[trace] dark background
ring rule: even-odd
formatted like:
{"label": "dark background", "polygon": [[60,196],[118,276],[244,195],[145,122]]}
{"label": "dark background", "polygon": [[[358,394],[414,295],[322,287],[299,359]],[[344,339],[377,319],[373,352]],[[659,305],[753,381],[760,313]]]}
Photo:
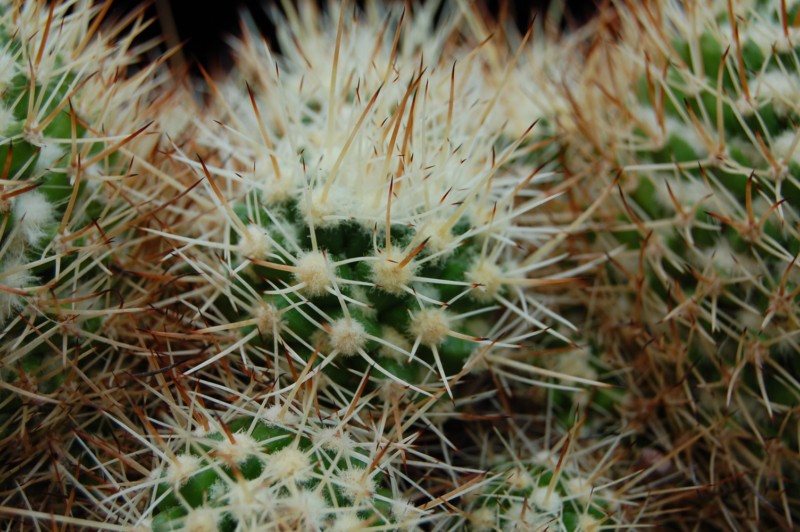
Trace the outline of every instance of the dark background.
{"label": "dark background", "polygon": [[[248,11],[269,41],[275,30],[268,20],[264,6],[277,4],[276,0],[151,0],[147,2],[140,0],[113,0],[111,15],[118,18],[138,9],[143,9],[147,19],[153,19],[157,22],[151,25],[142,36],[142,40],[165,35],[168,43],[173,44],[183,42],[183,55],[191,65],[202,64],[206,69],[215,70],[228,65],[226,37],[239,32],[239,14],[243,11]],[[544,12],[550,2],[546,0],[518,1],[507,0],[470,0],[479,3],[495,18],[502,13],[507,13],[522,30],[535,14]],[[567,13],[564,23],[564,27],[577,26],[589,19],[596,10],[595,0],[565,0]],[[453,0],[442,0],[446,3]]]}

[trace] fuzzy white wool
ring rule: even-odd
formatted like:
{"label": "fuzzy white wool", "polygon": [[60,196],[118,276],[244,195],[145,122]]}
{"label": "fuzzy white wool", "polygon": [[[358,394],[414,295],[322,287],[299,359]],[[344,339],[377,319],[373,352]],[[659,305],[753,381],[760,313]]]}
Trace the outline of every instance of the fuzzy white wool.
{"label": "fuzzy white wool", "polygon": [[266,230],[258,224],[250,224],[246,226],[245,231],[241,238],[239,245],[239,250],[242,255],[247,258],[264,259],[268,256],[272,248],[271,240]]}
{"label": "fuzzy white wool", "polygon": [[673,117],[670,116],[665,119],[665,127],[667,137],[673,136],[681,139],[689,145],[695,152],[701,158],[708,155],[708,147],[703,141],[701,136],[693,125],[689,125]]}
{"label": "fuzzy white wool", "polygon": [[419,339],[422,345],[439,345],[445,340],[450,331],[450,321],[446,312],[440,308],[426,308],[413,313],[409,328],[411,335]]}
{"label": "fuzzy white wool", "polygon": [[53,142],[45,142],[41,147],[39,151],[39,155],[34,167],[34,173],[38,174],[46,171],[54,167],[65,154],[64,148],[60,145]]}
{"label": "fuzzy white wool", "polygon": [[[17,290],[23,289],[34,279],[23,266],[19,261],[11,261],[5,265],[5,270],[0,271],[0,283],[9,288]],[[24,306],[24,299],[20,296],[2,290],[0,293],[0,324],[2,324]],[[17,270],[12,273],[6,273],[13,270]]]}
{"label": "fuzzy white wool", "polygon": [[505,522],[502,530],[516,531],[517,530],[547,530],[547,525],[552,522],[553,516],[539,512],[533,504],[524,504],[520,502],[515,502],[510,505],[505,513],[500,516]]}
{"label": "fuzzy white wool", "polygon": [[279,499],[278,504],[278,516],[283,525],[278,529],[315,530],[321,530],[325,522],[325,518],[330,510],[325,498],[317,491],[300,490],[285,498]]}
{"label": "fuzzy white wool", "polygon": [[782,132],[777,136],[773,138],[772,147],[772,153],[787,163],[789,161],[800,164],[800,140],[797,139],[798,135],[798,131],[787,130]]}
{"label": "fuzzy white wool", "polygon": [[381,337],[390,345],[399,348],[397,349],[390,348],[386,345],[381,344],[378,351],[381,356],[390,358],[400,362],[406,362],[408,359],[408,354],[411,350],[413,346],[406,337],[394,328],[389,326],[383,326],[381,330]]}
{"label": "fuzzy white wool", "polygon": [[289,425],[293,424],[298,420],[298,416],[289,410],[281,417],[282,405],[275,405],[271,406],[262,412],[261,419],[271,425],[279,423]]}
{"label": "fuzzy white wool", "polygon": [[277,204],[288,201],[295,196],[298,186],[293,173],[286,174],[279,177],[273,174],[259,178],[263,184],[262,190],[265,201],[269,204]]}
{"label": "fuzzy white wool", "polygon": [[590,497],[593,491],[593,486],[589,479],[579,476],[567,479],[565,483],[569,494],[584,503],[590,503]]}
{"label": "fuzzy white wool", "polygon": [[8,136],[16,124],[16,121],[13,114],[12,110],[0,103],[0,136]]}
{"label": "fuzzy white wool", "polygon": [[466,274],[466,278],[471,282],[477,284],[470,293],[471,297],[480,302],[488,302],[492,301],[502,285],[503,279],[503,273],[499,266],[492,262],[484,260],[479,260]]}
{"label": "fuzzy white wool", "polygon": [[349,456],[356,445],[352,439],[338,427],[330,427],[322,430],[318,436],[318,438],[323,448],[331,450],[338,454],[345,456]]}
{"label": "fuzzy white wool", "polygon": [[27,244],[32,245],[36,245],[45,233],[46,226],[54,221],[55,217],[55,209],[41,192],[32,191],[16,197],[12,209],[14,215],[18,222],[21,235]]}
{"label": "fuzzy white wool", "polygon": [[533,486],[533,479],[526,469],[515,468],[510,472],[506,478],[506,481],[510,489],[515,490],[523,490]]}
{"label": "fuzzy white wool", "polygon": [[274,516],[276,509],[276,503],[273,492],[259,479],[248,481],[231,482],[226,495],[227,505],[231,514],[236,516],[241,521],[268,519]]}
{"label": "fuzzy white wool", "polygon": [[282,482],[303,482],[309,479],[311,474],[311,464],[308,456],[301,450],[291,447],[287,447],[268,456],[269,460],[266,464],[265,473],[270,476]]}
{"label": "fuzzy white wool", "polygon": [[791,112],[796,110],[800,101],[800,77],[796,72],[789,73],[778,70],[769,70],[755,83],[758,91],[758,96],[766,101],[771,102],[777,114],[781,116],[787,115]]}
{"label": "fuzzy white wool", "polygon": [[426,248],[437,253],[451,248],[455,244],[456,240],[452,232],[452,228],[448,226],[447,219],[432,219],[423,226],[418,232],[427,239]]}
{"label": "fuzzy white wool", "polygon": [[[590,364],[591,358],[589,352],[585,350],[576,350],[561,354],[557,357],[556,370],[566,375],[592,380],[596,380],[598,376],[596,371]],[[569,381],[568,377],[566,380]]]}
{"label": "fuzzy white wool", "polygon": [[372,495],[376,489],[376,484],[374,480],[370,475],[368,470],[359,468],[351,468],[343,471],[339,474],[339,484],[342,493],[349,501],[356,502]]}
{"label": "fuzzy white wool", "polygon": [[9,51],[0,48],[0,93],[5,92],[8,88],[14,77],[17,73],[17,62],[14,57]]}
{"label": "fuzzy white wool", "polygon": [[400,252],[393,249],[389,252],[384,251],[378,254],[378,260],[369,262],[372,270],[372,280],[383,290],[392,294],[401,294],[409,285],[416,272],[417,266],[413,259],[401,267],[400,264],[404,258]]}
{"label": "fuzzy white wool", "polygon": [[348,532],[367,529],[369,524],[359,518],[357,513],[350,511],[345,512],[337,515],[330,532]]}
{"label": "fuzzy white wool", "polygon": [[254,317],[257,321],[256,324],[262,335],[271,336],[280,330],[282,320],[280,311],[274,306],[270,304],[264,304],[256,309]]}
{"label": "fuzzy white wool", "polygon": [[214,532],[218,530],[217,526],[217,522],[221,516],[219,510],[203,507],[193,508],[187,513],[184,523],[185,529],[194,532]]}
{"label": "fuzzy white wool", "polygon": [[496,530],[496,524],[498,511],[496,507],[483,506],[480,509],[470,512],[470,522],[472,529],[478,532],[487,532]]}
{"label": "fuzzy white wool", "polygon": [[202,465],[200,458],[196,456],[187,454],[182,454],[177,456],[171,462],[167,470],[167,481],[173,485],[180,486],[200,469]]}
{"label": "fuzzy white wool", "polygon": [[257,455],[260,452],[259,443],[250,436],[244,433],[238,433],[233,436],[233,443],[229,438],[225,438],[218,443],[216,447],[216,451],[218,455],[224,458],[228,461],[235,464],[241,464],[251,456]]}
{"label": "fuzzy white wool", "polygon": [[309,252],[299,258],[296,264],[295,278],[299,282],[304,284],[303,292],[311,297],[316,297],[326,294],[328,289],[332,286],[332,280],[334,273],[332,267],[323,253],[318,252]]}
{"label": "fuzzy white wool", "polygon": [[331,324],[331,329],[328,340],[331,348],[346,356],[357,354],[365,346],[367,339],[367,333],[363,325],[359,322],[351,318],[342,318]]}
{"label": "fuzzy white wool", "polygon": [[556,514],[560,512],[562,505],[562,501],[560,496],[556,490],[549,491],[547,486],[541,486],[534,489],[530,496],[530,501],[538,508],[545,512],[552,514]]}

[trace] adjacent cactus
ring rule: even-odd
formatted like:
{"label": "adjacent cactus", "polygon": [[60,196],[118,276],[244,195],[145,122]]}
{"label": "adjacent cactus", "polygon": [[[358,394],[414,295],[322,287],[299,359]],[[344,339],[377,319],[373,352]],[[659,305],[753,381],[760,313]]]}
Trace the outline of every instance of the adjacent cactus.
{"label": "adjacent cactus", "polygon": [[115,24],[103,24],[104,7],[80,0],[61,2],[15,2],[0,0],[0,386],[0,452],[4,466],[0,480],[4,501],[26,500],[31,511],[54,511],[66,503],[51,505],[50,495],[63,480],[44,456],[63,457],[72,449],[76,430],[102,431],[96,408],[106,402],[114,375],[130,371],[142,361],[118,356],[124,349],[141,348],[134,330],[128,322],[147,302],[135,279],[120,280],[119,272],[137,260],[148,239],[134,236],[135,223],[142,223],[143,205],[160,194],[158,188],[132,190],[147,180],[136,174],[144,157],[154,167],[159,136],[147,136],[157,100],[153,91],[164,80],[156,75],[157,63],[128,74],[127,70],[142,59],[131,43],[142,28],[142,17],[132,17]]}
{"label": "adjacent cactus", "polygon": [[346,427],[335,424],[320,424],[316,421],[303,422],[293,412],[283,421],[269,421],[268,411],[255,418],[236,418],[225,424],[224,429],[204,434],[188,434],[183,438],[169,437],[176,451],[162,469],[155,469],[153,479],[159,482],[154,501],[156,506],[151,526],[156,530],[187,529],[229,530],[255,527],[281,529],[314,529],[351,530],[358,527],[407,527],[423,518],[424,514],[407,505],[403,506],[397,496],[393,495],[385,478],[386,466],[397,457],[397,450],[382,454],[373,442],[355,442]]}
{"label": "adjacent cactus", "polygon": [[686,483],[715,489],[723,479],[744,485],[734,500],[726,495],[717,500],[720,521],[730,510],[789,526],[798,518],[789,494],[800,478],[797,457],[797,410],[800,397],[799,371],[800,267],[796,261],[800,246],[800,172],[796,159],[798,107],[791,88],[799,82],[796,19],[797,7],[780,2],[711,2],[687,6],[677,2],[663,2],[650,8],[619,9],[620,40],[597,37],[597,52],[582,73],[584,85],[569,96],[575,119],[561,121],[571,142],[566,160],[571,171],[605,175],[605,180],[585,181],[584,202],[606,197],[590,224],[583,225],[589,248],[612,250],[623,244],[628,249],[610,260],[593,292],[598,334],[594,335],[595,352],[618,368],[642,368],[619,379],[629,392],[616,409],[642,429],[641,443],[661,448],[686,477]]}

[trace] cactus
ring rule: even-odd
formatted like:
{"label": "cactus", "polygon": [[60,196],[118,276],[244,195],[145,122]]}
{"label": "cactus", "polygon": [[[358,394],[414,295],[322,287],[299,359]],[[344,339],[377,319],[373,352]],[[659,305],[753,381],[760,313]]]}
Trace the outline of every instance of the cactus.
{"label": "cactus", "polygon": [[529,458],[526,450],[526,459],[495,464],[489,471],[487,479],[481,488],[472,494],[473,499],[465,511],[473,530],[486,530],[543,529],[565,531],[596,531],[618,527],[625,519],[617,513],[618,503],[607,489],[595,489],[594,481],[580,471],[560,465],[558,454],[544,452]]}
{"label": "cactus", "polygon": [[[504,86],[485,91],[482,68],[499,68],[490,55],[508,53],[489,44],[471,51],[454,47],[446,18],[432,40],[422,40],[435,15],[432,8],[418,8],[413,18],[400,20],[398,11],[386,12],[375,6],[353,20],[331,5],[327,16],[310,9],[290,14],[278,24],[282,56],[275,58],[248,33],[236,47],[237,68],[222,82],[208,78],[213,122],[199,124],[198,158],[187,153],[174,159],[194,169],[198,185],[188,192],[202,211],[186,225],[152,233],[168,238],[175,248],[168,258],[175,271],[203,280],[203,286],[180,304],[197,309],[185,318],[194,324],[197,339],[223,346],[189,372],[197,372],[230,354],[239,353],[249,368],[279,368],[286,352],[292,363],[323,371],[340,385],[357,386],[368,370],[374,382],[393,382],[424,395],[443,385],[451,397],[450,380],[461,371],[475,369],[489,358],[500,366],[509,362],[500,353],[548,335],[563,346],[573,342],[550,323],[575,328],[546,305],[549,286],[575,284],[582,265],[556,270],[564,256],[548,245],[554,231],[517,222],[556,196],[528,184],[557,182],[559,176],[519,163],[531,155],[532,136],[530,126],[513,139],[491,114]],[[386,32],[361,23],[378,17],[387,19]],[[533,261],[531,249],[545,247]]]}
{"label": "cactus", "polygon": [[609,250],[625,245],[628,249],[608,262],[592,296],[598,309],[593,343],[596,352],[620,368],[640,367],[615,381],[630,391],[615,409],[641,429],[640,445],[660,447],[666,463],[682,472],[685,484],[716,490],[722,479],[744,487],[733,498],[716,498],[717,515],[706,515],[707,523],[736,511],[761,522],[791,527],[798,517],[789,494],[797,483],[797,406],[800,395],[797,368],[800,279],[796,258],[798,253],[799,168],[793,159],[798,136],[796,99],[789,96],[799,78],[795,25],[797,8],[778,2],[711,2],[686,7],[677,2],[663,2],[650,11],[646,7],[617,10],[621,38],[613,42],[597,37],[598,52],[581,74],[581,90],[570,95],[574,121],[562,120],[571,155],[565,158],[573,172],[593,171],[607,178],[583,183],[586,201],[606,195],[591,224],[583,226],[587,246]]}
{"label": "cactus", "polygon": [[113,24],[102,21],[108,7],[77,0],[62,2],[0,2],[0,355],[0,449],[5,467],[0,477],[0,486],[5,502],[21,496],[31,510],[55,510],[50,495],[63,480],[47,458],[67,456],[73,447],[76,430],[103,432],[96,408],[104,402],[113,375],[131,371],[141,361],[119,356],[121,351],[141,346],[129,323],[148,299],[136,287],[137,279],[120,278],[119,272],[136,261],[149,239],[134,237],[133,226],[142,222],[143,205],[160,195],[157,189],[134,189],[146,180],[137,174],[145,156],[154,167],[159,137],[146,135],[158,102],[153,91],[164,79],[157,76],[158,62],[129,75],[126,70],[138,62],[147,45],[135,51],[132,40],[142,29],[141,15]]}
{"label": "cactus", "polygon": [[295,413],[286,417],[286,421],[267,422],[269,411],[254,418],[238,417],[228,422],[224,428],[204,435],[193,433],[184,438],[170,437],[171,442],[183,452],[175,452],[166,468],[153,471],[157,483],[154,516],[151,523],[153,530],[189,529],[230,530],[246,527],[259,527],[347,530],[359,526],[407,527],[424,516],[406,507],[407,512],[402,512],[398,497],[392,494],[385,477],[386,466],[395,458],[397,451],[380,456],[371,443],[354,441],[346,427],[310,421],[304,424]]}
{"label": "cactus", "polygon": [[[152,350],[170,356],[171,364],[158,363],[153,393],[187,402],[166,418],[148,395],[142,396],[144,418],[154,427],[147,436],[136,433],[130,419],[118,419],[123,431],[151,444],[130,449],[119,467],[90,470],[111,486],[142,473],[129,460],[156,471],[116,495],[85,485],[109,515],[121,516],[123,523],[168,529],[194,526],[198,520],[224,528],[279,525],[279,517],[265,501],[290,504],[271,464],[281,462],[284,442],[307,465],[295,495],[314,498],[321,510],[290,525],[308,528],[344,526],[354,513],[363,526],[401,527],[432,521],[444,527],[450,518],[443,507],[428,511],[442,485],[438,477],[458,474],[446,429],[476,398],[468,390],[493,381],[525,388],[572,376],[541,369],[531,352],[543,344],[554,350],[570,346],[574,327],[549,307],[552,289],[578,284],[577,276],[594,265],[566,259],[552,228],[530,224],[530,214],[556,197],[560,175],[546,171],[548,155],[528,126],[514,132],[492,113],[504,90],[502,81],[486,90],[485,68],[508,80],[504,58],[516,52],[492,42],[473,49],[457,43],[455,19],[445,17],[432,40],[428,38],[435,10],[425,6],[404,17],[373,4],[354,18],[332,5],[324,16],[307,6],[302,15],[289,11],[279,25],[282,56],[275,57],[248,32],[237,45],[235,67],[228,79],[206,78],[210,107],[195,120],[195,145],[175,146],[170,158],[186,188],[179,199],[159,207],[172,219],[142,229],[169,247],[149,291],[160,295],[151,305],[163,320],[147,328],[156,343]],[[368,462],[379,461],[382,474],[369,468],[376,492],[351,509],[346,484],[331,477],[340,464],[321,445],[319,430],[330,428],[335,416],[363,409],[364,441],[381,441]],[[228,405],[230,396],[246,402],[264,386],[305,421],[294,426]],[[226,420],[197,432],[184,419],[209,400],[208,419],[218,415]],[[256,462],[229,463],[216,446],[248,444]],[[90,442],[96,449],[80,462],[107,463],[112,443],[106,439]],[[253,513],[231,497],[249,489],[262,508]],[[414,507],[402,518],[388,509],[413,495]],[[579,376],[568,389],[599,383]],[[365,22],[385,18],[386,31]],[[192,393],[203,400],[184,401]]]}
{"label": "cactus", "polygon": [[111,25],[102,21],[111,3],[0,1],[0,457],[0,515],[25,523],[133,530],[354,529],[512,529],[597,530],[645,526],[683,528],[796,528],[797,514],[800,293],[800,178],[798,2],[775,0],[621,3],[602,9],[598,20],[562,36],[548,17],[523,36],[464,3],[409,5],[406,12],[374,2],[289,5],[276,12],[277,46],[265,43],[248,24],[233,45],[233,69],[190,85],[139,56],[155,43],[132,44],[146,24],[138,14]]}

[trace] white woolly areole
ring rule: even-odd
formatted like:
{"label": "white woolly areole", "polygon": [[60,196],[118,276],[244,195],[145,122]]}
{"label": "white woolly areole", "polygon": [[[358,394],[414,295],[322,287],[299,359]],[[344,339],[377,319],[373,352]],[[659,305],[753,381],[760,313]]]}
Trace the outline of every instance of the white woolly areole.
{"label": "white woolly areole", "polygon": [[239,251],[243,256],[251,258],[262,259],[266,258],[271,251],[272,247],[269,236],[264,228],[257,224],[251,224],[246,226],[245,231],[241,238],[239,245]]}
{"label": "white woolly areole", "polygon": [[580,516],[577,524],[576,531],[583,532],[599,532],[602,528],[602,523],[589,514],[585,513]]}
{"label": "white woolly areole", "polygon": [[426,308],[416,312],[412,316],[409,330],[413,336],[420,339],[420,343],[428,346],[441,344],[446,338],[450,330],[450,324],[448,316],[442,308]]}
{"label": "white woolly areole", "polygon": [[588,503],[589,502],[593,487],[589,479],[578,476],[566,480],[565,484],[570,495],[584,503]]}
{"label": "white woolly areole", "polygon": [[381,384],[381,385],[378,391],[380,398],[385,402],[400,402],[405,396],[408,388],[406,384],[402,384],[394,381],[389,380]]}
{"label": "white woolly areole", "polygon": [[345,433],[338,428],[326,428],[319,433],[318,438],[322,447],[333,451],[344,456],[349,456],[351,452],[355,447],[355,442]]}
{"label": "white woolly areole", "polygon": [[331,287],[334,274],[332,267],[325,256],[322,252],[309,252],[299,258],[295,266],[295,279],[299,282],[304,283],[303,292],[309,296],[314,297],[320,296],[327,293],[327,289]]}
{"label": "white woolly areole", "polygon": [[52,143],[45,143],[39,151],[39,155],[34,167],[34,173],[41,173],[53,167],[60,158],[64,156],[65,151],[60,145],[50,142]]}
{"label": "white woolly areole", "polygon": [[800,100],[800,78],[795,74],[787,74],[780,70],[769,70],[763,74],[758,83],[758,97],[763,98],[768,101],[772,102],[775,111],[778,115],[783,116],[796,109]]}
{"label": "white woolly areole", "polygon": [[503,273],[499,266],[493,263],[483,260],[479,260],[472,269],[466,272],[466,277],[469,281],[478,285],[470,291],[470,296],[476,300],[482,302],[488,302],[492,300],[499,290],[502,285],[503,279]]}
{"label": "white woolly areole", "polygon": [[[788,28],[788,39],[780,23],[764,19],[757,19],[754,16],[743,28],[742,34],[740,38],[740,42],[753,41],[766,56],[772,55],[773,48],[780,53],[786,53],[791,51],[798,41],[800,37],[800,32],[790,24]],[[786,5],[787,11],[790,11],[797,2],[796,0],[787,0]],[[725,23],[724,30],[727,34],[731,34],[730,25]]]}
{"label": "white woolly areole", "polygon": [[666,118],[665,123],[665,128],[667,133],[667,137],[672,136],[683,139],[687,144],[691,146],[695,153],[701,158],[708,155],[708,150],[706,145],[703,141],[697,130],[693,125],[689,125],[671,116]]}
{"label": "white woolly areole", "polygon": [[698,203],[711,194],[711,192],[707,185],[701,180],[674,180],[670,185],[669,190],[664,183],[656,183],[656,189],[658,193],[654,198],[660,203],[674,210],[674,203],[669,193],[670,189],[681,206],[685,209]]}
{"label": "white woolly areole", "polygon": [[447,220],[441,219],[435,219],[427,223],[420,231],[421,235],[427,239],[426,249],[435,252],[443,251],[452,247],[455,240],[451,228],[447,227]]}
{"label": "white woolly areole", "polygon": [[547,450],[541,450],[533,454],[532,458],[532,462],[538,465],[554,466],[557,462],[558,456],[551,451]]}
{"label": "white woolly areole", "polygon": [[244,433],[238,433],[233,436],[234,442],[227,438],[220,441],[216,447],[216,453],[228,461],[236,464],[240,464],[250,457],[259,453],[259,444],[250,436]]}
{"label": "white woolly areole", "polygon": [[308,456],[301,450],[291,447],[287,447],[272,454],[266,466],[266,470],[269,475],[283,482],[304,482],[310,478],[311,471],[310,469],[311,465]]}
{"label": "white woolly areole", "polygon": [[562,505],[562,501],[560,496],[556,490],[548,491],[548,486],[542,486],[534,489],[530,496],[530,500],[536,507],[545,512],[552,514],[556,514],[560,512]]}
{"label": "white woolly areole", "polygon": [[759,263],[743,254],[737,254],[726,240],[719,239],[714,246],[708,249],[703,251],[706,263],[711,263],[716,271],[725,274],[741,273],[747,271],[757,271]]}
{"label": "white woolly areole", "polygon": [[376,488],[375,480],[371,478],[368,470],[359,468],[350,468],[343,471],[339,474],[340,488],[343,496],[354,503],[364,498],[371,497]]}
{"label": "white woolly areole", "polygon": [[547,525],[552,523],[552,516],[544,515],[536,510],[531,504],[524,504],[521,502],[513,502],[503,516],[501,513],[501,519],[507,521],[502,530],[524,530],[528,531],[533,530],[546,530]]}
{"label": "white woolly areole", "polygon": [[282,525],[278,529],[285,530],[321,530],[325,523],[325,518],[330,509],[323,496],[317,491],[308,491],[302,490],[280,500],[277,512]]}
{"label": "white woolly areole", "polygon": [[403,521],[409,519],[413,516],[419,516],[422,512],[417,507],[408,500],[405,499],[401,500],[394,500],[391,504],[391,512],[393,516],[395,516],[397,521]]}
{"label": "white woolly areole", "polygon": [[478,532],[486,532],[496,530],[495,524],[497,519],[497,508],[492,508],[485,506],[470,512],[470,522],[472,529]]}
{"label": "white woolly areole", "polygon": [[796,131],[788,130],[783,132],[773,138],[772,147],[773,154],[787,162],[791,161],[800,164],[800,142],[795,143]]}
{"label": "white woolly areole", "polygon": [[240,481],[235,483],[231,483],[226,497],[230,514],[235,515],[240,521],[247,521],[260,514],[264,515],[268,515],[273,512],[275,503],[270,496],[272,492],[264,488],[262,480],[257,479],[249,481]]}
{"label": "white woolly areole", "polygon": [[367,523],[359,518],[357,513],[348,511],[347,513],[343,513],[337,516],[332,528],[330,528],[331,532],[349,532],[357,530],[363,530],[368,528]]}
{"label": "white woolly areole", "polygon": [[200,469],[201,465],[201,460],[197,456],[186,454],[176,455],[174,460],[171,462],[167,471],[167,480],[170,484],[180,486],[190,477]]}
{"label": "white woolly areole", "polygon": [[271,425],[275,425],[279,422],[288,425],[294,424],[298,420],[298,416],[289,410],[286,411],[281,418],[282,405],[277,404],[265,409],[261,415],[261,419]]}
{"label": "white woolly areole", "polygon": [[346,356],[353,355],[363,348],[367,340],[367,333],[363,325],[359,322],[351,318],[341,318],[330,325],[330,332],[328,340],[331,348]]}
{"label": "white woolly areole", "polygon": [[211,508],[200,507],[190,509],[186,516],[184,523],[185,529],[194,532],[214,532],[218,530],[217,525],[217,521],[220,516],[220,512]]}
{"label": "white woolly areole", "polygon": [[15,122],[14,116],[12,110],[6,107],[0,103],[0,135],[4,136],[8,136],[11,129]]}
{"label": "white woolly areole", "polygon": [[209,496],[209,500],[219,500],[226,496],[230,490],[230,484],[222,479],[218,478],[209,488],[208,494]]}
{"label": "white woolly areole", "polygon": [[590,356],[588,351],[576,350],[561,354],[557,357],[556,370],[566,375],[592,380],[597,379],[597,373],[590,363]]}
{"label": "white woolly areole", "polygon": [[[34,279],[28,272],[27,268],[23,267],[17,260],[5,263],[6,271],[0,271],[0,283],[9,288],[16,289],[23,289]],[[12,314],[16,310],[20,310],[23,306],[23,300],[20,296],[4,291],[0,291],[0,324],[3,324]],[[20,269],[13,273],[6,273],[7,271],[16,269]]]}
{"label": "white woolly areole", "polygon": [[[304,209],[306,220],[316,227],[324,227],[332,222],[327,218],[334,213],[334,206],[336,202],[333,197],[335,193],[331,192],[323,199],[324,190],[320,188],[312,191],[310,196],[310,202],[305,198],[301,199],[300,206]],[[344,198],[337,198],[337,200],[344,200]]]}
{"label": "white woolly areole", "polygon": [[514,490],[523,490],[533,486],[533,479],[526,469],[514,468],[508,475],[506,480],[509,487]]}
{"label": "white woolly areole", "polygon": [[403,292],[404,288],[408,286],[417,270],[417,265],[413,260],[401,267],[399,263],[403,260],[403,256],[393,250],[388,253],[382,253],[378,255],[379,259],[370,263],[372,271],[372,280],[383,290],[392,294],[398,294]]}
{"label": "white woolly areole", "polygon": [[42,193],[33,191],[26,193],[16,197],[12,209],[14,215],[18,222],[22,237],[29,245],[35,245],[44,234],[44,229],[46,225],[52,223],[55,217],[55,210]]}
{"label": "white woolly areole", "polygon": [[0,93],[5,92],[11,82],[16,74],[17,67],[17,63],[13,55],[6,50],[0,49]]}
{"label": "white woolly areole", "polygon": [[261,333],[267,335],[273,335],[275,331],[280,329],[282,321],[280,311],[274,306],[270,304],[264,304],[257,308],[254,314],[254,318],[257,320],[256,325]]}
{"label": "white woolly areole", "polygon": [[285,202],[293,198],[297,190],[296,180],[290,175],[282,175],[280,178],[275,175],[270,175],[264,178],[263,195],[264,200],[269,204],[277,204]]}

